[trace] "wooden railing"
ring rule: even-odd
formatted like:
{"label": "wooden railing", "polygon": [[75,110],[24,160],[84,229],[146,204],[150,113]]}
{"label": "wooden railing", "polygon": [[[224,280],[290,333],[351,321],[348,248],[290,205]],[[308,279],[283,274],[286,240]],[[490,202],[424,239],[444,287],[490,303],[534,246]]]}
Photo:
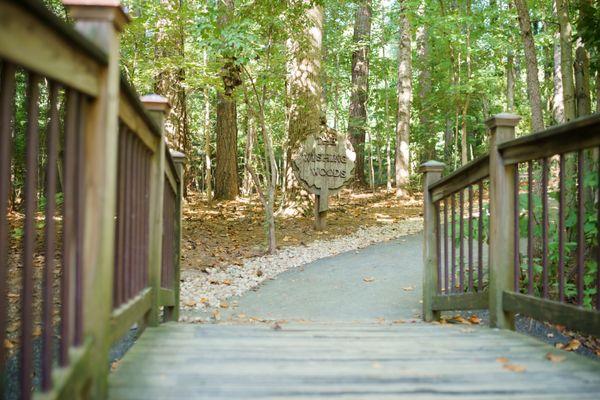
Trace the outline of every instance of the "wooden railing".
{"label": "wooden railing", "polygon": [[[470,163],[441,180],[444,164],[433,161],[423,164],[424,182],[424,319],[429,320],[439,319],[441,311],[452,310],[489,309],[491,326],[514,329],[514,317],[516,313],[595,335],[600,334],[600,198],[600,163],[598,158],[600,142],[600,114],[585,118],[534,134],[515,139],[515,127],[521,118],[510,114],[498,114],[486,122],[491,132],[489,154]],[[455,217],[455,199],[457,192],[459,197],[458,218]],[[463,207],[465,190],[468,194],[468,212]],[[473,252],[475,246],[478,250],[475,271]],[[477,222],[477,235],[473,234],[474,218]],[[465,263],[469,283],[464,283]],[[477,205],[477,216],[473,214],[473,204]],[[468,247],[468,255],[463,250],[465,241]],[[459,268],[456,276],[457,251]],[[463,227],[466,216],[468,228]]]}
{"label": "wooden railing", "polygon": [[[184,158],[179,152],[172,158],[164,137],[164,119],[169,106],[165,99],[154,95],[139,99],[133,88],[119,73],[119,32],[129,19],[113,1],[65,0],[76,27],[66,25],[36,0],[0,0],[0,374],[0,398],[105,398],[108,371],[108,356],[111,346],[135,325],[139,335],[146,326],[155,326],[165,319],[177,319],[178,303],[182,165]],[[23,187],[23,195],[16,194],[11,182]]]}

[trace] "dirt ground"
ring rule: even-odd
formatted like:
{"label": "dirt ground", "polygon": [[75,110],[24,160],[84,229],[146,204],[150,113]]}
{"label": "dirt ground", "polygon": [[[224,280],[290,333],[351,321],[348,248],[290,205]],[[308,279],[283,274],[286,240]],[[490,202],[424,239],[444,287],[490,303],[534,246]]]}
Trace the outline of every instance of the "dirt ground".
{"label": "dirt ground", "polygon": [[[182,242],[182,268],[193,268],[203,270],[209,267],[217,267],[241,263],[241,259],[264,254],[266,247],[266,234],[263,208],[258,197],[240,198],[234,201],[213,202],[210,208],[204,196],[194,193],[188,199],[184,207]],[[353,232],[362,227],[394,222],[422,214],[422,206],[420,198],[397,199],[393,193],[383,190],[369,191],[343,190],[339,196],[331,196],[327,219],[327,230],[319,232],[313,230],[313,215],[299,215],[292,217],[277,217],[276,224],[278,248],[294,245],[307,244],[318,239],[339,237]]]}

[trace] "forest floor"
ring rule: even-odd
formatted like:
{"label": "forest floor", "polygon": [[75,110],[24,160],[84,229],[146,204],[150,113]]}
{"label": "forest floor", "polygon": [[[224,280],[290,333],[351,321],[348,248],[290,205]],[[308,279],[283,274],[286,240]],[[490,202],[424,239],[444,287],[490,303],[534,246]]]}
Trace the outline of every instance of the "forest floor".
{"label": "forest floor", "polygon": [[[264,255],[267,247],[263,208],[257,196],[229,201],[214,202],[210,207],[207,203],[206,197],[198,194],[191,194],[184,207],[182,241],[182,268],[206,271],[210,267],[225,267],[229,265],[242,265],[242,259]],[[276,218],[276,225],[278,250],[291,246],[306,245],[317,240],[332,239],[351,234],[362,228],[385,225],[411,218],[419,217],[422,213],[421,198],[396,199],[394,193],[383,190],[370,191],[344,189],[339,196],[330,197],[330,208],[327,215],[327,230],[316,232],[313,228],[313,215],[282,216]]]}

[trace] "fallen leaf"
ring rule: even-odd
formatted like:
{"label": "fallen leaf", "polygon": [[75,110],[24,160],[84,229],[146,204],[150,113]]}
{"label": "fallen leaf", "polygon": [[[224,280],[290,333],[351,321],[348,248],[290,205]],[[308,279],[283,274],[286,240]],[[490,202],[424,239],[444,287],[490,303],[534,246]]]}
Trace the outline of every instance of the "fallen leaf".
{"label": "fallen leaf", "polygon": [[500,357],[496,359],[496,362],[505,364],[509,362],[509,359],[505,357]]}
{"label": "fallen leaf", "polygon": [[401,319],[397,319],[399,320],[395,320],[394,319],[393,324],[401,324],[405,323],[405,321]]}
{"label": "fallen leaf", "polygon": [[549,338],[553,338],[554,336],[554,334],[552,333],[548,333],[547,336]]}
{"label": "fallen leaf", "polygon": [[221,282],[225,285],[229,285],[228,286],[232,284],[230,283],[232,283],[230,279],[226,279]]}
{"label": "fallen leaf", "polygon": [[558,342],[556,343],[555,344],[555,348],[560,349],[564,349],[565,345],[565,344]]}
{"label": "fallen leaf", "polygon": [[364,277],[363,280],[364,282],[369,283],[374,281],[376,279],[373,277]]}
{"label": "fallen leaf", "polygon": [[40,326],[36,326],[31,334],[35,337],[41,336],[42,332],[42,330]]}
{"label": "fallen leaf", "polygon": [[414,287],[410,286],[405,287],[401,288],[405,291],[413,291],[414,289]]}
{"label": "fallen leaf", "polygon": [[471,315],[468,320],[471,324],[479,324],[481,323],[481,319],[476,315]]}
{"label": "fallen leaf", "polygon": [[565,351],[573,351],[579,349],[580,345],[581,347],[581,343],[579,340],[575,339],[571,340],[564,348]]}
{"label": "fallen leaf", "polygon": [[190,299],[191,300],[186,300],[184,303],[185,306],[189,307],[193,307],[197,304],[196,303],[195,301]]}
{"label": "fallen leaf", "polygon": [[517,372],[520,373],[526,371],[526,368],[523,366],[515,364],[506,364],[502,366],[505,369],[513,372]]}
{"label": "fallen leaf", "polygon": [[220,307],[224,309],[228,308],[229,306],[229,304],[228,303],[223,301],[223,302],[220,303]]}
{"label": "fallen leaf", "polygon": [[203,297],[201,298],[200,299],[200,303],[205,304],[205,305],[209,303],[209,302],[208,298],[204,297]]}
{"label": "fallen leaf", "polygon": [[5,349],[9,349],[9,350],[15,347],[14,346],[14,345],[10,340],[6,339],[4,341],[4,345]]}
{"label": "fallen leaf", "polygon": [[545,357],[550,361],[556,363],[564,361],[566,358],[566,356],[564,355],[555,354],[550,352],[548,353],[547,353]]}
{"label": "fallen leaf", "polygon": [[218,321],[218,320],[222,319],[221,318],[219,310],[214,310],[212,313],[212,318]]}

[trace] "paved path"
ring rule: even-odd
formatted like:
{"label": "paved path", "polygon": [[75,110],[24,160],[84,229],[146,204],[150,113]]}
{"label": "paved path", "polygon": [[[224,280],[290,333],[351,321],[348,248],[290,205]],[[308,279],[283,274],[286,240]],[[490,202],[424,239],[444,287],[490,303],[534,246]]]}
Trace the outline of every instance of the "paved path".
{"label": "paved path", "polygon": [[421,235],[412,235],[396,240],[370,246],[366,248],[319,260],[302,267],[286,271],[274,279],[266,282],[256,291],[252,291],[239,298],[232,299],[231,304],[237,301],[238,307],[220,311],[223,321],[240,314],[250,317],[273,320],[345,321],[372,321],[383,318],[387,320],[418,318],[421,313]]}
{"label": "paved path", "polygon": [[[394,321],[413,318],[420,308],[420,248],[418,238],[413,236],[315,262],[300,269],[289,271],[239,299],[239,307],[229,313],[286,321],[278,325],[227,323],[200,325],[170,323],[146,331],[110,377],[110,399],[117,399],[357,399],[579,399],[597,399],[600,392],[600,363],[576,355],[555,350],[550,346],[525,335],[475,326],[440,325]],[[545,358],[549,352],[566,356],[562,362],[554,363]],[[364,282],[364,277],[373,278],[373,282]]]}

